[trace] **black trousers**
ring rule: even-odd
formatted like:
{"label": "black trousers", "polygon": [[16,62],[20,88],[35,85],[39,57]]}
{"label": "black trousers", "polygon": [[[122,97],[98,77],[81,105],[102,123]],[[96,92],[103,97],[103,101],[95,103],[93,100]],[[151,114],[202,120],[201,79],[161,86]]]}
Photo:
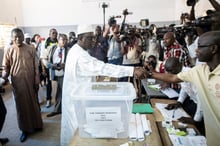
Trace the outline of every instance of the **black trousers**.
{"label": "black trousers", "polygon": [[1,94],[0,97],[0,132],[1,132],[5,119],[7,111],[3,100]]}
{"label": "black trousers", "polygon": [[[187,98],[184,102],[183,105],[183,109],[192,117],[194,117],[195,113],[196,113],[197,105],[195,102],[188,97]],[[196,128],[199,130],[200,134],[205,135],[205,126],[203,118],[202,121],[196,122],[195,123]]]}
{"label": "black trousers", "polygon": [[56,76],[55,76],[54,80],[58,81],[57,82],[57,90],[55,98],[55,103],[54,112],[60,112],[61,114],[62,108],[62,92],[63,80],[63,76],[60,77]]}
{"label": "black trousers", "polygon": [[46,98],[47,100],[51,100],[52,88],[52,81],[50,79],[49,73],[49,69],[46,69],[47,77],[46,91]]}

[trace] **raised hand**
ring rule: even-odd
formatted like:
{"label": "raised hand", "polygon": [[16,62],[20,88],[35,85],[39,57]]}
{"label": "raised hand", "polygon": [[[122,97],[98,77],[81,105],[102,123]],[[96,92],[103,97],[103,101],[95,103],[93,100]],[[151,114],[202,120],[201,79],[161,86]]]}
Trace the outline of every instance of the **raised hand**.
{"label": "raised hand", "polygon": [[141,79],[146,78],[147,77],[147,73],[145,69],[142,67],[135,67],[134,70],[134,78]]}

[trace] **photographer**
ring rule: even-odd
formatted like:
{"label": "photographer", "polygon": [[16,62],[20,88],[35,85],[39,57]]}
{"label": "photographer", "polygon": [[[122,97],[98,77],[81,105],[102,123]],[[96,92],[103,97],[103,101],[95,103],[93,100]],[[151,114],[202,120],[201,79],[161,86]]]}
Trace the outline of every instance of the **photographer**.
{"label": "photographer", "polygon": [[109,19],[109,26],[105,31],[103,34],[103,38],[104,37],[108,39],[108,44],[109,46],[107,54],[108,61],[107,62],[111,64],[120,65],[122,64],[123,57],[121,49],[121,44],[119,35],[120,25],[116,24],[116,19],[115,21],[114,17]]}

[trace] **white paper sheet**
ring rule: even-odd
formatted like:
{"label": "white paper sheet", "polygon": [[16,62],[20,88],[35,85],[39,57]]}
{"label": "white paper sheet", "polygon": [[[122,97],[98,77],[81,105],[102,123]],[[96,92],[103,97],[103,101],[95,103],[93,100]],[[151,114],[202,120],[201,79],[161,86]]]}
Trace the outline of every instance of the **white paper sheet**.
{"label": "white paper sheet", "polygon": [[129,123],[129,139],[133,140],[137,140],[137,132],[136,123],[135,114],[131,114],[131,115]]}
{"label": "white paper sheet", "polygon": [[181,136],[173,135],[169,135],[170,138],[173,145],[174,146],[207,146],[206,139],[204,136]]}
{"label": "white paper sheet", "polygon": [[144,136],[144,132],[141,120],[141,117],[139,113],[136,113],[136,117],[135,115],[136,119],[136,123],[137,131],[137,140],[139,141],[143,141],[145,137]]}
{"label": "white paper sheet", "polygon": [[170,110],[165,109],[165,106],[166,108],[168,104],[158,103],[156,103],[156,106],[159,110],[160,111],[164,118],[164,120],[171,121],[175,121],[181,117],[189,117],[189,115],[183,110],[179,108],[178,109]]}
{"label": "white paper sheet", "polygon": [[171,88],[167,88],[162,90],[160,86],[160,84],[156,84],[152,85],[148,85],[149,88],[160,91],[164,94],[168,96],[170,98],[174,98],[179,96],[179,95],[175,90]]}
{"label": "white paper sheet", "polygon": [[168,89],[161,90],[161,92],[168,96],[170,98],[174,98],[179,96],[179,95],[175,90],[171,88],[166,88]]}
{"label": "white paper sheet", "polygon": [[151,129],[149,124],[149,120],[147,120],[147,118],[145,114],[143,114],[142,113],[141,118],[143,129],[143,131],[145,135],[149,135],[151,133]]}

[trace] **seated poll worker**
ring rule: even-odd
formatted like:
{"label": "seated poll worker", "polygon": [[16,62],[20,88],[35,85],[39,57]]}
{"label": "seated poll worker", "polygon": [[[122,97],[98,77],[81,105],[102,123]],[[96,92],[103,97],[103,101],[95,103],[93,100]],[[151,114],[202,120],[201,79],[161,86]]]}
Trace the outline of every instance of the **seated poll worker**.
{"label": "seated poll worker", "polygon": [[102,61],[100,61],[93,57],[89,55],[88,50],[93,47],[94,43],[95,43],[93,29],[91,25],[82,25],[78,27],[78,40],[76,44],[72,47],[68,53],[66,61],[64,78],[63,85],[62,107],[61,134],[61,145],[68,145],[69,141],[73,136],[78,126],[76,117],[75,112],[81,112],[74,108],[73,103],[73,99],[70,94],[77,88],[80,83],[89,83],[93,81],[98,76],[107,76],[114,77],[118,78],[126,76],[132,76],[140,78],[146,78],[145,70],[141,67],[134,67],[122,66],[105,63]]}
{"label": "seated poll worker", "polygon": [[164,73],[148,72],[148,77],[152,77],[156,79],[162,80],[166,82],[178,83],[179,82],[185,81],[193,83],[196,87],[200,98],[205,123],[205,127],[207,142],[207,146],[215,146],[219,145],[220,133],[220,105],[219,107],[220,99],[220,64],[219,66],[220,60],[220,31],[210,31],[201,35],[198,41],[198,49],[196,50],[196,54],[199,60],[208,63],[206,64],[202,64],[198,65],[187,71],[178,73],[179,74]]}
{"label": "seated poll worker", "polygon": [[[189,82],[181,82],[181,88],[177,102],[169,104],[168,105],[166,108],[166,109],[170,110],[182,107],[192,118],[188,117],[182,117],[179,119],[178,120],[185,123],[194,124],[203,136],[204,134],[205,136],[205,130],[203,118],[203,113],[201,108],[201,104],[198,95],[195,85]],[[179,59],[174,57],[171,57],[167,59],[165,63],[165,71],[168,73],[176,74],[182,71],[186,71],[192,68],[182,66],[182,65],[179,61]]]}

